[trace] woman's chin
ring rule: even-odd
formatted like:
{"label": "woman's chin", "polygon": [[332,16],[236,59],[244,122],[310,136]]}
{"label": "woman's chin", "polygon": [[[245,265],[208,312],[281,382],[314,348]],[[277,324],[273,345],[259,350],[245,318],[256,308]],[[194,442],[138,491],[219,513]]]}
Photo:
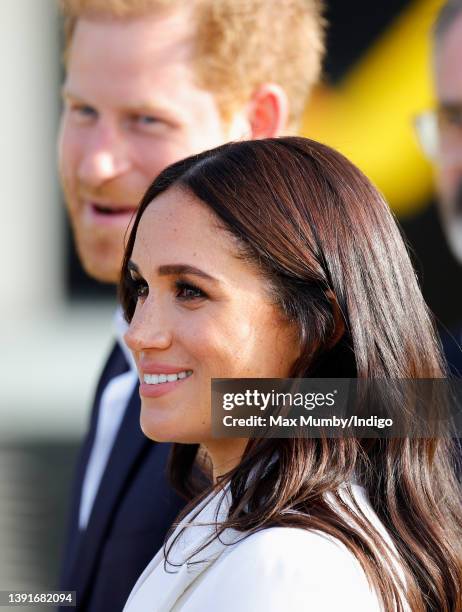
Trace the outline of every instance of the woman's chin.
{"label": "woman's chin", "polygon": [[201,443],[203,438],[204,437],[196,432],[191,432],[185,431],[178,427],[178,424],[155,421],[151,418],[149,419],[143,418],[143,414],[141,414],[140,423],[141,430],[145,436],[155,442],[192,444]]}

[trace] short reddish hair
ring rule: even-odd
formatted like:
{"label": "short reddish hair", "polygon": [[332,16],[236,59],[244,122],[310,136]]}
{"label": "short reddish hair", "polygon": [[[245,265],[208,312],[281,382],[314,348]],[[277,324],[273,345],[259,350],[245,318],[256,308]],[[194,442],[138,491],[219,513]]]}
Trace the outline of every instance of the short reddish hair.
{"label": "short reddish hair", "polygon": [[194,63],[199,84],[214,93],[224,118],[228,118],[232,111],[247,100],[259,85],[266,82],[278,83],[286,92],[290,101],[289,128],[294,129],[299,125],[311,86],[319,79],[324,48],[324,23],[321,0],[208,0],[60,0],[61,9],[65,19],[66,49],[69,45],[77,20],[81,17],[111,16],[118,19],[138,17],[157,11],[173,10],[186,7],[194,13],[196,32],[196,49]]}

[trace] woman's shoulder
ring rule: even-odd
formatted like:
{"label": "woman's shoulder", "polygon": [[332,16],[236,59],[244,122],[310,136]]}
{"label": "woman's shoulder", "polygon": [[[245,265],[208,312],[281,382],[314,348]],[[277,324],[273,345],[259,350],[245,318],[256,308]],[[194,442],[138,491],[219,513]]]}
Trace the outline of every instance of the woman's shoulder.
{"label": "woman's shoulder", "polygon": [[363,577],[364,573],[357,559],[340,540],[324,532],[294,527],[269,527],[245,537],[223,555],[223,562],[244,564],[248,562],[253,566],[258,566],[259,570],[268,574],[279,570],[283,567],[287,567],[291,574],[303,573],[304,577],[309,571],[311,575],[320,574],[326,577],[326,570],[332,570],[341,567],[344,573],[357,574]]}
{"label": "woman's shoulder", "polygon": [[[308,561],[312,562],[316,561],[316,571],[324,568],[326,564],[332,565],[337,562],[348,566],[363,573],[360,563],[350,549],[337,538],[325,532],[311,528],[274,526],[259,530],[249,535],[243,535],[238,544],[229,551],[226,556],[232,554],[236,560],[240,555],[247,556],[250,551],[257,553],[258,559],[264,564],[270,564],[282,557],[285,563],[295,566],[300,563],[305,569]],[[357,509],[351,504],[353,499],[370,524],[387,543],[391,542],[387,532],[370,505],[366,494],[363,488],[353,484],[350,497],[342,493],[343,500],[355,514]],[[331,505],[336,508],[336,502],[330,500]]]}
{"label": "woman's shoulder", "polygon": [[287,609],[310,610],[340,610],[360,612],[378,612],[380,608],[375,594],[371,589],[364,573],[357,559],[339,540],[321,532],[291,527],[270,527],[247,536],[228,548],[203,576],[204,584],[209,592],[219,593],[220,604],[217,608],[228,611],[229,601],[233,602],[233,608],[244,611],[264,610],[269,611]]}
{"label": "woman's shoulder", "polygon": [[[302,554],[306,558],[307,546],[312,550],[320,552],[326,552],[330,555],[335,554],[342,556],[346,554],[350,554],[344,545],[336,538],[324,532],[298,527],[275,526],[265,528],[251,534],[244,536],[232,550],[233,554],[238,554],[238,550],[244,555],[250,548],[262,553],[270,549],[275,557],[279,553],[287,553],[288,547],[295,555]],[[294,560],[298,557],[294,556]]]}

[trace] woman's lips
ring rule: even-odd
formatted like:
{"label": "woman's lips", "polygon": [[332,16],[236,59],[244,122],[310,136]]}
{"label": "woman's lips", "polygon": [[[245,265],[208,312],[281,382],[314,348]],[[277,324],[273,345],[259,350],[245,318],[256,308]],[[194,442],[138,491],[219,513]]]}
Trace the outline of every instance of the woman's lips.
{"label": "woman's lips", "polygon": [[176,389],[180,385],[188,380],[194,373],[190,370],[185,370],[167,373],[166,374],[165,369],[163,373],[143,373],[139,389],[140,395],[143,397],[159,397]]}
{"label": "woman's lips", "polygon": [[166,374],[164,375],[177,374],[183,372],[187,373],[192,371],[189,367],[185,366],[178,366],[166,364],[158,362],[154,362],[145,356],[141,355],[141,356],[138,360],[138,369],[140,373],[141,378],[145,375],[158,374],[156,375]]}
{"label": "woman's lips", "polygon": [[[193,374],[191,370],[189,370],[190,374],[187,376],[181,378],[177,378],[177,380],[167,380],[166,382],[150,383],[145,381],[151,375],[145,374],[144,375],[140,385],[140,393],[141,397],[159,397],[174,390],[191,378]],[[158,376],[154,374],[153,376]]]}

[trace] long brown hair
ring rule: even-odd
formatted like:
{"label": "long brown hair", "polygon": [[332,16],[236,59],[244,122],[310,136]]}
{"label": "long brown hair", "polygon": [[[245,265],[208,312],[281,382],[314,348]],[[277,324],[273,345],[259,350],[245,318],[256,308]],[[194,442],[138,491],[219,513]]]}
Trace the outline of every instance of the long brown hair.
{"label": "long brown hair", "polygon": [[[243,255],[260,267],[283,314],[298,324],[304,349],[292,372],[292,377],[435,378],[446,376],[439,345],[400,232],[386,202],[368,180],[352,163],[331,148],[304,138],[293,137],[228,144],[169,166],[151,185],[142,201],[128,242],[123,267],[120,294],[127,319],[131,320],[136,302],[129,288],[127,263],[131,255],[140,218],[155,197],[172,186],[188,190],[208,206],[222,222],[223,227],[238,239]],[[386,610],[403,610],[401,591],[413,612],[433,611],[444,612],[461,611],[462,557],[461,548],[462,500],[453,465],[454,455],[449,441],[443,438],[361,439],[250,439],[240,464],[223,478],[220,484],[229,483],[233,499],[228,518],[218,529],[232,528],[248,533],[275,525],[321,530],[339,539],[357,557]],[[389,533],[404,573],[400,577],[389,562],[391,551],[365,518],[350,511],[339,494],[339,487],[356,478],[365,489],[373,508]],[[192,475],[198,446],[175,445],[170,468],[174,484],[190,498],[196,495]],[[343,317],[346,331],[340,341],[331,347],[336,325],[332,294]],[[343,509],[339,514],[327,500],[326,493]]]}

